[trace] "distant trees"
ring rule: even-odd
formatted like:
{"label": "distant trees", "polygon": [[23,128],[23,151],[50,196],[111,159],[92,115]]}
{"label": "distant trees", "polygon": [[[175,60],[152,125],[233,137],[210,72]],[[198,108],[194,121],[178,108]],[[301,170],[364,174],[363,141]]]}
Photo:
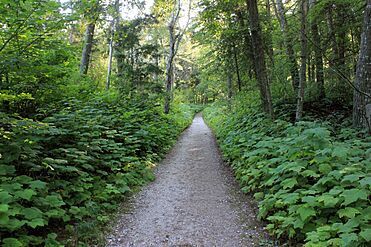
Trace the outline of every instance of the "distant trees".
{"label": "distant trees", "polygon": [[[263,88],[271,88],[274,101],[283,101],[296,102],[296,110],[292,113],[297,121],[301,120],[305,114],[305,101],[323,101],[326,96],[329,102],[345,106],[352,103],[352,86],[356,87],[354,94],[354,112],[359,111],[353,114],[354,126],[364,126],[365,117],[359,122],[360,116],[367,111],[369,85],[361,86],[359,78],[369,78],[365,75],[371,69],[362,69],[369,56],[365,47],[367,43],[367,27],[361,39],[362,26],[367,26],[366,20],[362,21],[364,6],[364,0],[322,1],[315,0],[275,1],[259,0],[254,1],[248,0],[231,2],[218,0],[214,1],[201,0],[202,11],[199,20],[199,25],[205,34],[197,36],[200,43],[212,46],[214,53],[209,53],[213,66],[218,66],[218,61],[227,61],[229,57],[229,48],[233,46],[235,66],[240,73],[233,75],[232,81],[243,90],[248,90],[254,87],[254,77],[261,94],[263,112],[269,112],[269,96]],[[272,7],[276,15],[271,14]],[[357,66],[359,51],[360,59]],[[355,70],[356,66],[358,71],[356,76]],[[352,81],[356,82],[354,86]]]}

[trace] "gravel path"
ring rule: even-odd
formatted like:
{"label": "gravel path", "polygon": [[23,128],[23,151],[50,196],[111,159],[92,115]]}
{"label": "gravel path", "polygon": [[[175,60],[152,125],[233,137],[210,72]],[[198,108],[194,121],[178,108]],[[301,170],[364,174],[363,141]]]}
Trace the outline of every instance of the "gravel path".
{"label": "gravel path", "polygon": [[192,125],[182,134],[177,143],[167,157],[156,170],[156,180],[132,198],[129,211],[121,216],[107,239],[107,246],[189,246],[234,246],[258,246],[260,240],[267,237],[261,225],[255,218],[256,208],[249,204],[250,198],[240,192],[238,186],[234,181],[231,171],[222,161],[213,134],[204,122],[200,114],[195,117]]}

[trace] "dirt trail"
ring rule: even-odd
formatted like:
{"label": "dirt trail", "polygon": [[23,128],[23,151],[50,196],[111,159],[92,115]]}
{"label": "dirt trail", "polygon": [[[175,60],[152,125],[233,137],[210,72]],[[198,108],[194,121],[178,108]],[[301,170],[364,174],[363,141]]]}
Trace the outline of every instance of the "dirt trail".
{"label": "dirt trail", "polygon": [[266,237],[261,225],[255,218],[256,209],[248,203],[251,199],[241,193],[233,178],[231,171],[222,161],[213,134],[204,122],[201,115],[197,115],[192,124],[182,135],[167,157],[156,170],[156,180],[132,198],[130,212],[122,215],[107,240],[107,246],[221,246],[225,247],[250,246],[258,246],[260,240]]}

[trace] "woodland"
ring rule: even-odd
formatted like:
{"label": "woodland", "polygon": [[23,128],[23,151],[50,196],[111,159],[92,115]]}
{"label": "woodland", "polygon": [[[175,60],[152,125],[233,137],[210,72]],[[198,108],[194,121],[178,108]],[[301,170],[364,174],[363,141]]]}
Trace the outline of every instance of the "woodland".
{"label": "woodland", "polygon": [[68,0],[0,0],[0,245],[6,247],[37,246],[103,246],[105,228],[127,197],[155,178],[151,171],[170,149],[181,132],[191,123],[195,113],[202,111],[205,120],[214,132],[226,163],[231,166],[243,192],[253,194],[259,209],[258,218],[265,222],[267,231],[276,239],[270,246],[371,246],[371,43],[371,0]]}

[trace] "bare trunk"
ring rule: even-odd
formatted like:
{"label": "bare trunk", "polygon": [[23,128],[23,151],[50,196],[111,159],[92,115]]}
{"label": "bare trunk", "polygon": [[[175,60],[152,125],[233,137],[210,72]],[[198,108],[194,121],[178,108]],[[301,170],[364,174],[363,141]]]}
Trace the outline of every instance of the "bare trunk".
{"label": "bare trunk", "polygon": [[[236,11],[237,18],[239,22],[240,26],[242,30],[245,30],[244,35],[244,42],[246,49],[246,58],[250,63],[249,62],[248,74],[250,79],[251,79],[253,74],[251,70],[255,70],[255,68],[253,64],[254,58],[254,54],[252,44],[252,40],[251,35],[248,30],[248,29],[245,24],[242,11],[241,10],[237,10],[239,11]],[[256,75],[255,71],[254,72]]]}
{"label": "bare trunk", "polygon": [[176,25],[179,19],[181,8],[181,4],[180,0],[174,0],[174,7],[172,13],[171,19],[168,26],[169,36],[169,54],[166,69],[166,78],[165,85],[166,93],[165,91],[164,110],[164,114],[168,114],[170,110],[170,104],[172,96],[172,88],[174,76],[174,59],[176,55],[179,48],[180,43],[185,32],[188,26],[190,19],[191,4],[191,0],[189,0],[188,19],[186,24],[183,30],[179,33],[175,34]]}
{"label": "bare trunk", "polygon": [[[313,46],[314,50],[315,62],[315,70],[316,80],[318,91],[318,98],[321,98],[320,99],[325,97],[324,78],[324,70],[322,53],[321,44],[321,36],[320,38],[317,22],[317,20],[313,20],[313,21],[311,25],[312,36],[314,45]],[[310,7],[312,8],[316,5],[316,0],[310,0]]]}
{"label": "bare trunk", "polygon": [[270,0],[265,0],[265,5],[267,13],[267,22],[268,27],[267,44],[267,53],[271,63],[272,68],[274,68],[274,59],[273,42],[272,40],[273,30],[274,32],[273,27],[271,15],[271,6]]}
{"label": "bare trunk", "polygon": [[290,71],[292,79],[292,86],[294,90],[294,92],[297,92],[298,87],[299,83],[299,75],[297,63],[295,53],[293,47],[293,42],[290,33],[289,29],[285,15],[284,7],[282,1],[283,0],[276,0],[277,7],[276,10],[277,18],[279,19],[281,30],[283,35],[284,41],[286,48],[286,52],[290,65]]}
{"label": "bare trunk", "polygon": [[368,129],[371,133],[371,43],[371,0],[367,0],[367,3],[364,16],[363,31],[361,37],[361,42],[359,56],[356,73],[355,82],[355,87],[353,99],[353,126],[356,127]]}
{"label": "bare trunk", "polygon": [[234,60],[236,71],[237,78],[237,82],[239,93],[241,90],[241,82],[240,73],[238,61],[237,55],[236,48],[233,49]]}
{"label": "bare trunk", "polygon": [[252,42],[254,54],[254,61],[257,79],[260,91],[260,95],[263,107],[264,112],[268,114],[271,117],[273,117],[272,101],[271,97],[270,86],[269,88],[268,78],[264,56],[264,53],[262,35],[259,19],[259,15],[257,5],[257,0],[246,0],[249,12],[249,16],[251,32]]}
{"label": "bare trunk", "polygon": [[173,73],[174,75],[173,67],[173,63],[175,55],[175,49],[176,45],[175,28],[176,23],[179,17],[180,9],[180,0],[174,0],[174,7],[172,12],[172,16],[170,22],[168,26],[169,36],[169,52],[167,64],[166,69],[166,80],[165,84],[166,90],[165,94],[164,111],[165,114],[168,114],[170,110],[171,95],[173,80]]}
{"label": "bare trunk", "polygon": [[227,82],[228,96],[228,100],[231,100],[233,92],[232,87],[232,74],[228,68],[227,75]]}
{"label": "bare trunk", "polygon": [[301,0],[301,30],[300,34],[301,44],[301,57],[300,78],[298,91],[297,102],[296,117],[296,121],[300,121],[302,119],[303,111],[304,95],[304,91],[306,80],[306,72],[307,50],[307,45],[306,30],[307,22],[306,24],[307,8],[307,0]]}
{"label": "bare trunk", "polygon": [[95,26],[95,22],[92,22],[88,24],[86,28],[86,32],[84,42],[84,46],[83,48],[81,61],[80,68],[80,75],[86,75],[88,71],[90,59],[92,51],[94,34]]}
{"label": "bare trunk", "polygon": [[111,35],[109,45],[109,53],[107,70],[106,85],[106,91],[108,91],[110,87],[110,83],[112,67],[113,49],[115,33],[115,24],[119,22],[120,8],[119,10],[120,0],[115,0],[115,15],[117,16],[114,16],[111,24]]}

